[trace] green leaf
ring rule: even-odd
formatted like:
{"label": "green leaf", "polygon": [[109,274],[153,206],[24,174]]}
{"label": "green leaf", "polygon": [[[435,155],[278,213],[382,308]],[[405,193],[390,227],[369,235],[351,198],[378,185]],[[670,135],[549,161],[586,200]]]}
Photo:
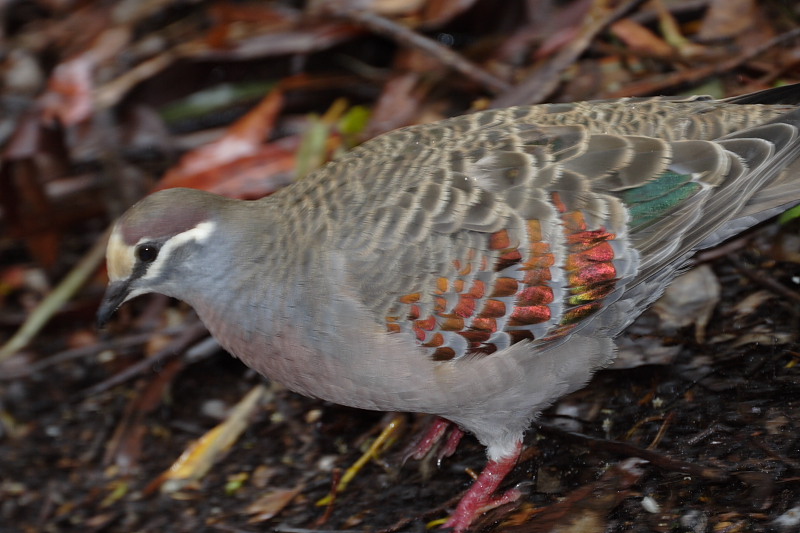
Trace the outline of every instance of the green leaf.
{"label": "green leaf", "polygon": [[297,154],[296,175],[298,179],[301,178],[322,165],[325,161],[327,156],[327,141],[331,131],[331,125],[316,115],[311,115],[308,126],[303,135]]}
{"label": "green leaf", "polygon": [[275,82],[249,82],[237,84],[224,83],[198,91],[186,97],[163,106],[159,111],[162,118],[168,125],[185,120],[201,117],[213,112],[230,107],[237,104],[249,102],[261,98],[275,86]]}
{"label": "green leaf", "polygon": [[779,218],[779,223],[784,224],[788,223],[791,221],[800,217],[800,204],[788,210],[782,214]]}

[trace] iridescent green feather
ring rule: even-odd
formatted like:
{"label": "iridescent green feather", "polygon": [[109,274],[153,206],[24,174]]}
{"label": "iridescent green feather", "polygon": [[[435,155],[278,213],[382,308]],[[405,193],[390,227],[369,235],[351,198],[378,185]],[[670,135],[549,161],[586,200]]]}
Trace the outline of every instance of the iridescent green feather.
{"label": "iridescent green feather", "polygon": [[632,228],[637,228],[665,216],[679,204],[690,198],[700,190],[702,186],[698,183],[692,181],[691,175],[666,171],[657,178],[639,187],[627,190],[622,193],[622,200],[628,205]]}

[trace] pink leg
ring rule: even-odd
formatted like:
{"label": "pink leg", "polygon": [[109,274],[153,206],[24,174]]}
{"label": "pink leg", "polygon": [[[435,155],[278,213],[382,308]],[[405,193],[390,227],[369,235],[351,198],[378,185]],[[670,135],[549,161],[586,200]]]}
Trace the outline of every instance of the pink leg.
{"label": "pink leg", "polygon": [[499,460],[490,460],[474,483],[462,498],[453,514],[443,527],[451,527],[457,533],[464,532],[478,515],[486,511],[513,501],[520,497],[520,492],[513,488],[497,498],[493,495],[505,477],[514,467],[522,450],[522,443],[518,442],[513,454]]}
{"label": "pink leg", "polygon": [[[406,453],[405,459],[412,457],[417,460],[422,459],[433,447],[436,443],[440,441],[448,429],[452,424],[450,421],[437,417],[430,425],[420,440],[412,446],[410,450]],[[459,428],[454,428],[463,434]],[[450,441],[448,438],[448,445]]]}
{"label": "pink leg", "polygon": [[447,440],[441,450],[439,451],[437,459],[440,462],[442,458],[452,456],[455,452],[461,440],[464,435],[464,431],[457,426],[453,425],[448,436]]}

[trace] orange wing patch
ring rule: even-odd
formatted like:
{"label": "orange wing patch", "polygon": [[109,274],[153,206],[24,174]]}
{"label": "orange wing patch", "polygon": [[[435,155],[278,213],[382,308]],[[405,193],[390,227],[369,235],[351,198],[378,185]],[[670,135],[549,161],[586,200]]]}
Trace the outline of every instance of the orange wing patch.
{"label": "orange wing patch", "polygon": [[554,192],[554,201],[562,212],[562,220],[567,241],[567,255],[564,267],[567,273],[569,294],[566,299],[567,307],[558,326],[547,338],[551,339],[566,335],[585,319],[602,309],[604,298],[614,291],[618,281],[616,268],[613,263],[614,251],[610,243],[617,237],[603,228],[592,230],[588,229],[584,215],[579,211],[566,211],[566,207]]}
{"label": "orange wing patch", "polygon": [[388,332],[412,331],[420,346],[427,349],[434,360],[449,360],[467,355],[491,353],[523,340],[535,340],[536,326],[554,320],[553,305],[557,297],[562,298],[563,312],[547,334],[548,340],[567,334],[580,322],[602,308],[604,298],[614,291],[618,280],[614,261],[614,251],[610,243],[616,236],[602,228],[589,230],[582,212],[569,209],[556,192],[552,194],[552,202],[560,214],[565,239],[564,248],[566,255],[563,266],[565,278],[555,290],[553,282],[553,269],[558,264],[550,245],[544,241],[540,220],[526,220],[524,243],[518,243],[513,230],[503,229],[487,236],[485,252],[466,248],[462,257],[453,260],[451,275],[436,277],[429,290],[402,295],[397,300],[398,316],[385,317]]}
{"label": "orange wing patch", "polygon": [[[431,356],[437,360],[448,360],[468,354],[489,353],[523,339],[532,339],[531,326],[551,319],[550,305],[554,300],[553,289],[547,284],[552,279],[550,268],[556,263],[548,244],[543,241],[539,221],[531,220],[526,223],[526,243],[515,243],[509,231],[501,230],[488,236],[487,251],[465,250],[464,257],[452,262],[454,274],[450,277],[438,277],[429,294],[409,293],[398,298],[398,303],[408,311],[406,317],[386,317],[387,331],[396,332],[403,330],[401,323],[404,319],[410,322],[410,328],[420,345],[431,350]],[[424,301],[430,301],[429,312],[423,313]]]}

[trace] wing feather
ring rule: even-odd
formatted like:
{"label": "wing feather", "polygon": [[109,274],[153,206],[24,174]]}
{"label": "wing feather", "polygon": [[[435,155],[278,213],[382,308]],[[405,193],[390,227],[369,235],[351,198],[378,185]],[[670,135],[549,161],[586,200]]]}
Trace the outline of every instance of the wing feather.
{"label": "wing feather", "polygon": [[757,199],[774,210],[776,196],[757,192],[768,186],[799,153],[797,112],[787,113],[787,106],[753,106],[695,97],[684,99],[630,99],[621,101],[546,105],[487,111],[388,134],[372,140],[307,179],[303,192],[329,225],[341,225],[326,246],[345,255],[355,292],[390,332],[412,335],[433,359],[443,360],[502,350],[517,341],[551,342],[585,327],[616,333],[655,297],[697,247],[720,240],[741,225],[756,218]]}

